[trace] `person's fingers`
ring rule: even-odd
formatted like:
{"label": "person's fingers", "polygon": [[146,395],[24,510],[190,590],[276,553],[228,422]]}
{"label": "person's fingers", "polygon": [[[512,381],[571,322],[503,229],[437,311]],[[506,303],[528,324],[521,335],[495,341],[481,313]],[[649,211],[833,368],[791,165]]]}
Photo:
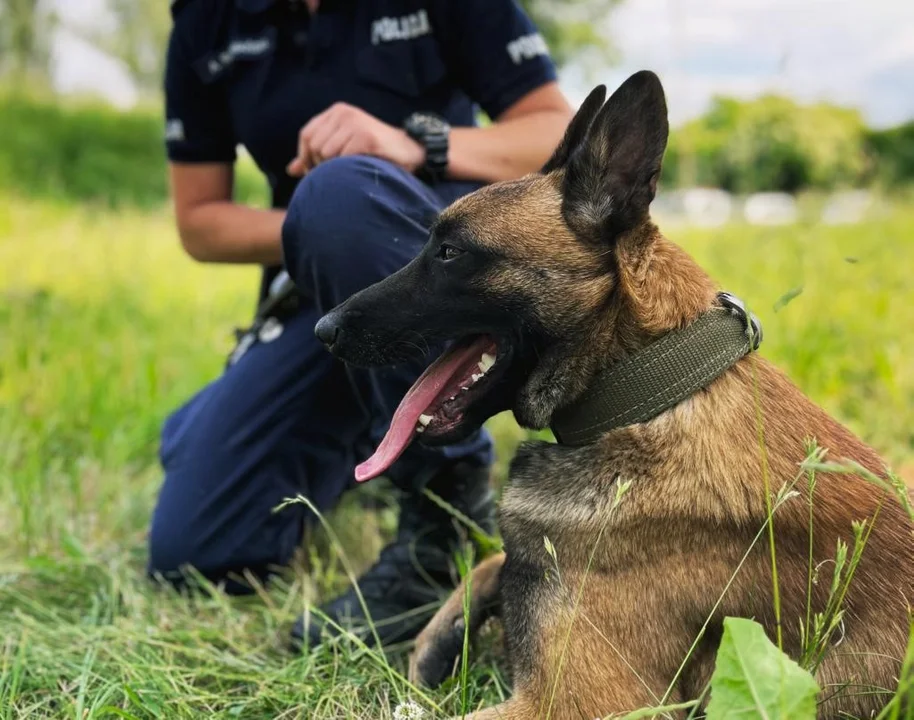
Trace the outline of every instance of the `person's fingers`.
{"label": "person's fingers", "polygon": [[314,136],[320,129],[320,125],[316,124],[308,128],[308,132],[302,134],[300,139],[299,156],[307,172],[314,168],[322,160],[316,151],[314,141]]}
{"label": "person's fingers", "polygon": [[326,117],[322,117],[320,122],[316,123],[307,137],[308,145],[308,157],[312,167],[335,156],[329,153],[328,148],[328,141],[338,132],[343,129],[340,124],[333,116],[328,113]]}
{"label": "person's fingers", "polygon": [[291,176],[303,176],[321,162],[343,155],[367,152],[368,144],[359,129],[359,115],[343,104],[338,103],[311,119],[299,132],[297,155],[287,164],[286,171]]}
{"label": "person's fingers", "polygon": [[341,148],[339,152],[339,156],[342,157],[350,155],[366,153],[364,139],[356,133],[354,133]]}
{"label": "person's fingers", "polygon": [[311,169],[311,144],[309,138],[308,126],[307,125],[298,132],[298,153],[289,163],[286,167],[286,170],[290,175],[297,176],[303,175]]}
{"label": "person's fingers", "polygon": [[288,163],[286,167],[286,173],[292,177],[302,177],[305,173],[305,167],[303,161],[297,156],[293,160]]}
{"label": "person's fingers", "polygon": [[324,121],[326,112],[316,116],[303,126],[299,132],[297,147],[297,155],[287,166],[287,171],[290,175],[297,176],[305,174],[313,167],[311,151],[311,144],[314,134],[319,128]]}
{"label": "person's fingers", "polygon": [[336,129],[334,133],[327,138],[319,148],[318,152],[324,160],[339,157],[343,154],[342,149],[352,140],[356,133],[353,128],[344,126]]}

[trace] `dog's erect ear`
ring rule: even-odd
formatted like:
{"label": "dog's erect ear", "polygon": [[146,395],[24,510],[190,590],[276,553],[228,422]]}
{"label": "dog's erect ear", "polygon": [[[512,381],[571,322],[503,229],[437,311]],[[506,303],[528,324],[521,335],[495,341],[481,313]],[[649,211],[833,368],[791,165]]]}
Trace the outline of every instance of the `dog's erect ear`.
{"label": "dog's erect ear", "polygon": [[646,215],[654,196],[669,133],[667,111],[663,88],[658,77],[650,71],[641,71],[628,78],[610,97],[591,123],[577,152],[573,152],[567,161],[563,189],[563,211],[567,223],[578,235],[595,239],[610,236],[633,227]]}
{"label": "dog's erect ear", "polygon": [[606,99],[606,85],[600,85],[592,90],[568,125],[565,135],[551,157],[543,167],[541,172],[545,174],[564,166],[568,161],[573,151],[581,145],[591,124]]}

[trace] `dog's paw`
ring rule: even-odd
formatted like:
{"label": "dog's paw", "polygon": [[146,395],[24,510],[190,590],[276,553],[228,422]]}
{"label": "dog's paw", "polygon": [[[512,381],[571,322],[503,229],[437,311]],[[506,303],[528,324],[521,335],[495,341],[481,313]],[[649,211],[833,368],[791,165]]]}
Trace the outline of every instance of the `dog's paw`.
{"label": "dog's paw", "polygon": [[428,627],[417,638],[414,652],[410,655],[408,675],[409,680],[413,685],[433,688],[439,685],[454,673],[462,651],[466,629],[463,617],[458,617],[450,621],[436,617]]}

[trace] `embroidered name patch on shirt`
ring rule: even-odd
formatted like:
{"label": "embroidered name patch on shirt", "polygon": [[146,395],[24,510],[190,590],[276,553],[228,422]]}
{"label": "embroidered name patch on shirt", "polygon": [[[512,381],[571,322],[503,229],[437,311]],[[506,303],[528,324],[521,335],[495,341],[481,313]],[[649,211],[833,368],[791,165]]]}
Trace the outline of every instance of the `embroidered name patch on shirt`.
{"label": "embroidered name patch on shirt", "polygon": [[372,44],[376,45],[383,42],[414,39],[431,33],[431,28],[426,10],[423,9],[411,14],[397,18],[393,17],[382,17],[372,22],[371,33]]}
{"label": "embroidered name patch on shirt", "polygon": [[214,53],[201,62],[201,72],[212,80],[238,60],[257,58],[268,53],[272,48],[274,40],[270,37],[261,37],[257,38],[242,38],[234,40],[222,51]]}
{"label": "embroidered name patch on shirt", "polygon": [[546,56],[550,53],[543,37],[538,33],[532,33],[517,38],[508,43],[506,47],[508,53],[515,65],[519,65],[522,61],[532,59],[538,56]]}

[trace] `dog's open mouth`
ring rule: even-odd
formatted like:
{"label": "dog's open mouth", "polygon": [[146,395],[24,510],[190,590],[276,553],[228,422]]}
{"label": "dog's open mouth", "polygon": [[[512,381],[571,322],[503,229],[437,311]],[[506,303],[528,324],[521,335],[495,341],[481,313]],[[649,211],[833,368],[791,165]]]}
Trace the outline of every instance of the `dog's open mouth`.
{"label": "dog's open mouth", "polygon": [[399,457],[418,435],[424,434],[427,439],[448,435],[460,425],[467,409],[496,378],[495,368],[499,358],[499,348],[495,339],[488,335],[474,335],[456,342],[421,375],[404,397],[394,414],[388,430],[375,452],[369,459],[357,466],[354,477],[361,483],[383,474]]}

